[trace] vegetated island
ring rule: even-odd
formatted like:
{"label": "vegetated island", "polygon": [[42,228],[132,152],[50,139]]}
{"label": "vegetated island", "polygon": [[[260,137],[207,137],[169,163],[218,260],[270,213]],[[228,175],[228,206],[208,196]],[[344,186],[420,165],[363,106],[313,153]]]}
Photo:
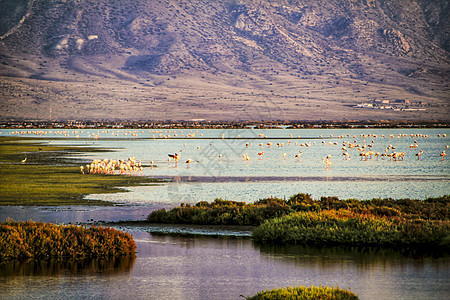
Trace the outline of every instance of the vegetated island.
{"label": "vegetated island", "polygon": [[275,198],[262,199],[250,204],[219,199],[214,200],[211,204],[205,201],[199,202],[195,205],[183,204],[168,211],[162,209],[152,212],[147,218],[147,222],[154,223],[257,226],[252,233],[253,240],[260,243],[326,245],[373,246],[378,247],[408,248],[437,247],[445,251],[450,249],[450,200],[449,195],[423,200],[401,199],[341,200],[336,197],[323,197],[319,200],[313,200],[310,194],[299,193],[286,200]]}
{"label": "vegetated island", "polygon": [[0,205],[31,205],[36,206],[75,205],[92,205],[103,206],[115,204],[107,201],[85,199],[84,195],[106,193],[123,192],[124,190],[117,187],[154,183],[158,180],[142,176],[114,176],[102,174],[80,174],[80,164],[87,163],[77,159],[72,159],[68,156],[83,152],[107,152],[109,149],[101,149],[93,147],[57,146],[46,144],[35,139],[8,137],[0,137],[0,162],[2,166],[2,171],[0,175]]}
{"label": "vegetated island", "polygon": [[87,227],[71,225],[59,225],[47,223],[29,221],[25,222],[6,221],[5,223],[0,223],[0,263],[15,259],[23,260],[30,259],[39,259],[43,260],[54,259],[78,259],[109,258],[135,255],[136,245],[131,235],[112,228],[107,228],[94,226],[87,228]]}
{"label": "vegetated island", "polygon": [[359,299],[353,292],[337,288],[323,287],[324,286],[316,287],[313,286],[309,287],[305,287],[301,286],[299,287],[290,287],[265,291],[258,292],[256,295],[245,298],[248,300],[261,300],[284,299],[321,299],[344,300],[354,300]]}

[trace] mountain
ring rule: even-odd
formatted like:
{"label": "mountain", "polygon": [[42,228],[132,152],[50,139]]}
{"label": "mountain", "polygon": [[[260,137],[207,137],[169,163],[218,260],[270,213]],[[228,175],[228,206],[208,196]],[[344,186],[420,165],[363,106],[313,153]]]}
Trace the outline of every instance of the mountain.
{"label": "mountain", "polygon": [[0,22],[0,119],[28,119],[174,120],[204,119],[209,120],[384,120],[388,119],[427,120],[449,120],[450,74],[449,2],[445,0],[223,0],[14,0],[4,0],[0,5],[0,10],[8,13],[2,15]]}

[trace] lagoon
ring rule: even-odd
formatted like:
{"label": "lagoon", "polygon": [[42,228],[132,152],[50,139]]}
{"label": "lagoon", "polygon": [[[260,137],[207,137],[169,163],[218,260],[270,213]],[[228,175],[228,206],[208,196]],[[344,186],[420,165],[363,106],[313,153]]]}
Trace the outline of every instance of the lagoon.
{"label": "lagoon", "polygon": [[[300,192],[311,194],[315,199],[324,196],[336,196],[342,199],[354,198],[369,199],[380,197],[423,199],[450,193],[450,163],[448,158],[442,161],[440,155],[450,144],[450,129],[420,129],[234,129],[134,130],[111,129],[107,130],[50,130],[34,131],[0,130],[2,136],[15,136],[34,137],[50,144],[66,144],[114,149],[114,152],[88,153],[77,157],[87,160],[100,159],[127,159],[133,156],[145,166],[142,175],[157,178],[167,178],[172,181],[164,184],[131,188],[132,193],[100,195],[89,195],[90,199],[106,200],[129,205],[151,205],[156,202],[174,206],[182,202],[193,203],[200,201],[211,201],[218,197],[236,201],[252,202],[258,199],[271,196],[285,198]],[[379,158],[361,159],[358,148],[380,153]],[[405,152],[403,160],[382,159],[381,153]],[[168,161],[168,154],[179,153],[181,157],[176,166],[174,160]],[[332,165],[327,168],[321,160],[329,155]],[[345,143],[350,159],[344,159],[342,147]],[[417,155],[421,149],[423,153],[417,161]],[[250,160],[242,160],[246,153]],[[189,165],[185,163],[188,159],[193,160]],[[350,148],[349,143],[358,146]],[[294,157],[301,153],[300,159]]]}
{"label": "lagoon", "polygon": [[[450,170],[449,157],[441,161],[440,153],[450,145],[449,129],[415,129],[295,129],[183,130],[116,129],[104,130],[0,130],[2,136],[32,137],[46,143],[64,145],[94,146],[104,148],[104,153],[86,153],[74,157],[88,162],[96,158],[124,159],[133,156],[142,161],[144,168],[142,176],[168,179],[165,183],[127,188],[130,192],[102,195],[88,195],[90,199],[108,200],[117,203],[115,207],[0,207],[0,220],[12,219],[65,223],[130,220],[142,220],[153,210],[202,201],[211,201],[219,197],[230,200],[250,202],[270,196],[285,198],[297,193],[308,193],[318,200],[322,196],[336,196],[340,198],[370,199],[380,197],[425,199],[450,193]],[[178,236],[164,236],[148,233],[146,228],[123,227],[134,235],[138,246],[137,258],[134,262],[41,267],[18,265],[0,271],[0,289],[6,299],[25,298],[32,294],[35,299],[83,298],[120,299],[133,297],[139,299],[239,299],[239,295],[250,296],[261,290],[296,285],[325,285],[351,289],[362,299],[442,299],[450,293],[450,259],[448,255],[414,254],[388,250],[296,247],[269,247],[256,245],[249,238],[221,238]],[[376,159],[361,160],[357,147],[347,150],[352,159],[346,160],[342,155],[343,141],[370,148],[379,153],[405,152],[404,160]],[[176,167],[167,155],[179,152],[181,157]],[[321,160],[329,155],[332,165],[327,168]],[[418,161],[416,155],[420,150],[424,150]],[[190,167],[184,162],[188,159],[192,160]],[[245,153],[251,160],[242,160]],[[302,152],[298,161],[294,156]],[[260,160],[257,154],[264,150]]]}

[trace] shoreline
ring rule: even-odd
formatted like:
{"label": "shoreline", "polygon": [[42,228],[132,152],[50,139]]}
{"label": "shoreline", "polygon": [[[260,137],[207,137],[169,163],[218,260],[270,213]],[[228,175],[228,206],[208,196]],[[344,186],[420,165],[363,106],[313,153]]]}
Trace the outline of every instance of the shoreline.
{"label": "shoreline", "polygon": [[450,127],[450,122],[447,120],[381,120],[321,120],[317,121],[313,120],[271,120],[257,121],[253,120],[241,121],[214,121],[204,120],[200,121],[190,120],[168,120],[164,121],[146,120],[104,120],[100,121],[84,120],[69,121],[67,120],[32,120],[18,119],[20,120],[0,120],[0,128],[7,129],[5,128],[16,129],[20,128],[31,129],[326,129],[341,128],[339,129],[384,128],[446,128]]}
{"label": "shoreline", "polygon": [[22,138],[10,137],[0,137],[0,160],[2,167],[2,179],[0,183],[0,206],[55,206],[76,205],[99,206],[112,206],[116,204],[106,201],[85,199],[86,195],[97,194],[124,192],[124,188],[143,184],[157,183],[161,180],[140,176],[131,176],[95,174],[81,174],[79,165],[88,162],[83,159],[69,159],[69,155],[86,152],[105,152],[114,150],[94,147],[62,146],[49,145],[38,141],[29,143],[21,143]]}

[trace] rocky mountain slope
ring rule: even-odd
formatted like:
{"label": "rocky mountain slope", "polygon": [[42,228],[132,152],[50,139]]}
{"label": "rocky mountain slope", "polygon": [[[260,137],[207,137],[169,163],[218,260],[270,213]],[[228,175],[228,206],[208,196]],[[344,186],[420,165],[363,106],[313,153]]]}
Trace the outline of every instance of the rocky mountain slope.
{"label": "rocky mountain slope", "polygon": [[[448,81],[450,77],[449,2],[444,0],[221,0],[128,0],[17,0],[3,2],[4,9],[10,12],[0,21],[0,74],[1,118],[46,119],[205,119],[209,120],[254,119],[324,120],[337,119],[434,119],[449,120],[448,100],[450,96]],[[400,100],[418,104],[405,110],[355,108],[356,103],[391,102]]]}

